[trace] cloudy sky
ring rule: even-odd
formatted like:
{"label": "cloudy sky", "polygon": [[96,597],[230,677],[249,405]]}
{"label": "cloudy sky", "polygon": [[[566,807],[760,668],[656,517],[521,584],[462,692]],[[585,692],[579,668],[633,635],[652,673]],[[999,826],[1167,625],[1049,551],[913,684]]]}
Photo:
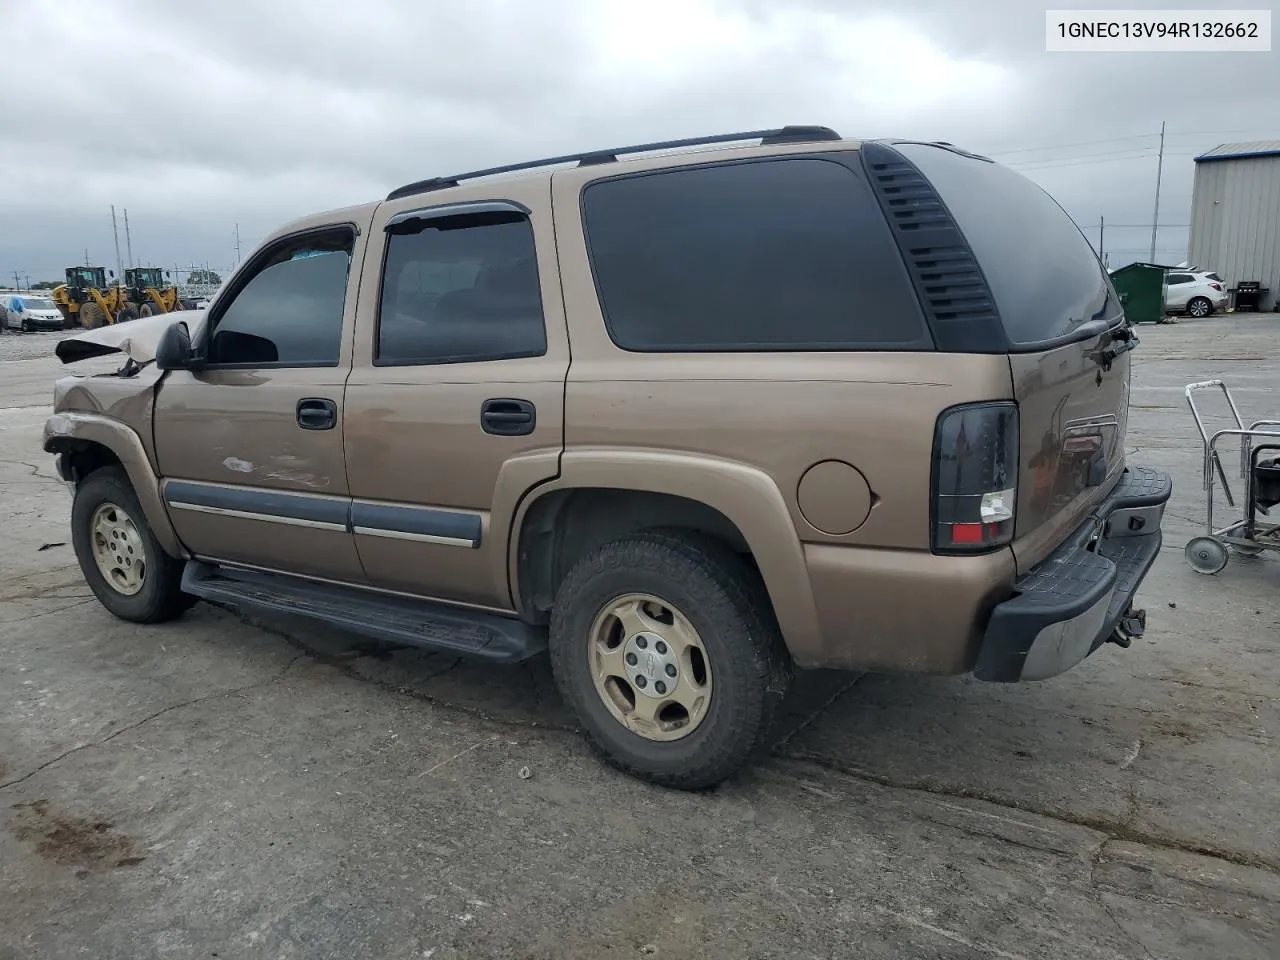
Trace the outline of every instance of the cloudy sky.
{"label": "cloudy sky", "polygon": [[[1280,137],[1280,54],[1045,54],[1044,6],[1020,0],[645,0],[254,0],[0,0],[0,276],[51,279],[82,258],[115,267],[109,205],[128,210],[136,262],[231,266],[237,223],[245,256],[260,236],[293,216],[379,197],[403,182],[441,173],[609,145],[796,123],[823,123],[851,136],[946,139],[1015,165],[1052,192],[1092,237],[1102,215],[1112,265],[1144,256],[1150,240],[1159,123],[1168,124],[1158,257],[1184,256],[1194,155],[1221,142]],[[1195,0],[1197,8],[1248,5]]]}

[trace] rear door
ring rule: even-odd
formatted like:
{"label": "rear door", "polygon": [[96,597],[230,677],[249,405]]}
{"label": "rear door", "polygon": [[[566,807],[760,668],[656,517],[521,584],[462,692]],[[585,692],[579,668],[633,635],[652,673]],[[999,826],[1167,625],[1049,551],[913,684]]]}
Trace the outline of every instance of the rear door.
{"label": "rear door", "polygon": [[1014,550],[1021,570],[1036,564],[1082,521],[1092,506],[1103,499],[1123,470],[1130,373],[1128,353],[1111,356],[1113,333],[1123,327],[1123,310],[1108,276],[1087,240],[1064,210],[1040,186],[1006,167],[935,146],[912,144],[899,147],[931,183],[964,236],[980,268],[1007,338],[1013,393],[1019,407],[1020,447]]}
{"label": "rear door", "polygon": [[507,546],[514,509],[528,489],[558,474],[563,442],[564,394],[569,355],[552,222],[549,177],[537,177],[409,196],[381,204],[370,229],[367,280],[361,287],[353,371],[347,386],[344,426],[354,537],[363,567],[374,587],[505,611],[513,607],[507,576]]}
{"label": "rear door", "polygon": [[1193,275],[1185,273],[1172,273],[1165,276],[1165,299],[1166,307],[1185,307],[1193,292],[1196,279]]}

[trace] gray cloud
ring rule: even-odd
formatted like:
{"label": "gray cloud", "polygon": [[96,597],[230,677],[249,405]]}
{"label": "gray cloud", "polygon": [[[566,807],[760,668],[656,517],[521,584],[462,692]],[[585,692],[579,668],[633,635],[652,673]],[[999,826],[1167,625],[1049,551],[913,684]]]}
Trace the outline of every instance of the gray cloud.
{"label": "gray cloud", "polygon": [[1082,225],[1111,220],[1107,246],[1123,259],[1148,244],[1159,120],[1169,123],[1161,255],[1181,254],[1190,195],[1192,155],[1225,140],[1280,136],[1280,65],[1274,55],[1046,54],[1042,9],[1017,0],[851,3],[846,0],[656,0],[642,5],[580,0],[474,0],[466,5],[417,0],[223,2],[212,6],[183,0],[5,0],[6,55],[0,59],[0,277],[19,270],[48,279],[84,257],[114,266],[109,204],[130,210],[135,260],[229,266],[236,222],[246,246],[291,216],[377,197],[402,182],[454,170],[621,143],[796,122],[829,123],[849,135],[949,139],[1015,164],[1055,194]]}

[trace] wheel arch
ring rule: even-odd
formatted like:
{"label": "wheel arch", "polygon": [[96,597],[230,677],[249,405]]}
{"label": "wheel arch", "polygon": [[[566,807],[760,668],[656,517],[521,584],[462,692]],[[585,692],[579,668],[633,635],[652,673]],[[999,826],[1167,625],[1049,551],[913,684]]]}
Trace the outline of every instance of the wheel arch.
{"label": "wheel arch", "polygon": [[521,502],[513,517],[508,548],[508,573],[513,602],[524,618],[544,620],[557,587],[574,561],[595,546],[642,529],[660,526],[690,529],[714,537],[747,556],[759,572],[788,648],[797,659],[820,646],[818,620],[803,550],[785,502],[775,483],[763,471],[738,463],[658,451],[601,451],[564,455],[560,478],[535,488]]}
{"label": "wheel arch", "polygon": [[141,439],[130,427],[106,417],[79,413],[62,413],[51,416],[45,426],[43,447],[46,452],[57,456],[59,473],[68,482],[77,483],[92,472],[107,466],[117,465],[123,469],[133,488],[157,542],[170,556],[183,557],[186,553],[170,521],[161,499],[158,479],[153,471]]}

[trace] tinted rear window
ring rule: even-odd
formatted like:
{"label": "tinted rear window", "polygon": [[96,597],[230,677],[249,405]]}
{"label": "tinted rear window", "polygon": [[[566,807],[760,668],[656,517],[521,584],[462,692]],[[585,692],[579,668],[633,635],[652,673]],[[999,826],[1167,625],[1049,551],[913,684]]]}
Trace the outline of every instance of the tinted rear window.
{"label": "tinted rear window", "polygon": [[930,345],[917,299],[879,207],[864,180],[842,164],[823,159],[793,158],[663,171],[600,182],[585,188],[583,212],[592,265],[608,330],[616,345],[632,351],[764,351],[870,349],[908,349]]}
{"label": "tinted rear window", "polygon": [[924,144],[900,144],[896,148],[913,163],[933,185],[968,242],[984,273],[1011,344],[1027,346],[1066,337],[1084,322],[1119,319],[1122,309],[1108,278],[1092,248],[1067,213],[1038,185],[1008,168]]}

